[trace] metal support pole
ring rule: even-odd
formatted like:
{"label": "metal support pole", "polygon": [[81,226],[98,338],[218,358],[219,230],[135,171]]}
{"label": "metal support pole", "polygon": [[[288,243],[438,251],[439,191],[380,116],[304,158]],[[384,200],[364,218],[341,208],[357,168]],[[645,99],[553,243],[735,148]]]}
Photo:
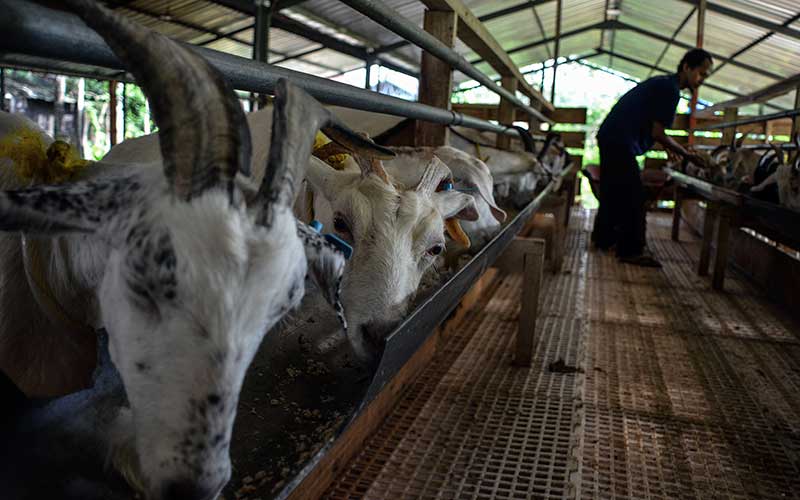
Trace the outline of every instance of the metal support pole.
{"label": "metal support pole", "polygon": [[[706,0],[699,0],[697,8],[697,29],[696,48],[703,48],[706,7]],[[689,129],[688,143],[690,146],[694,145],[694,133],[696,126],[696,118],[698,95],[698,91],[696,88],[692,93],[692,97],[690,106]]]}
{"label": "metal support pole", "polygon": [[5,100],[6,89],[5,74],[5,68],[0,68],[0,111],[6,111]]}
{"label": "metal support pole", "polygon": [[117,81],[113,80],[108,82],[110,99],[109,100],[109,129],[110,145],[112,146],[116,144],[117,135],[116,131],[117,127],[117,97],[116,93],[117,87]]}
{"label": "metal support pole", "polygon": [[[274,6],[277,4],[277,0],[270,4],[264,0],[256,1],[255,32],[253,50],[253,59],[258,62],[263,63],[268,63],[269,47],[269,33]],[[255,103],[259,109],[267,106],[267,95],[262,93],[257,96],[257,100],[252,98],[256,96],[251,96],[251,108]]]}
{"label": "metal support pole", "polygon": [[371,71],[372,61],[368,60],[367,62],[366,60],[365,73],[365,81],[364,88],[368,90],[371,90],[370,79],[371,81]]}
{"label": "metal support pole", "polygon": [[560,51],[561,26],[562,16],[562,0],[557,0],[556,11],[556,26],[554,56],[553,75],[551,85],[551,92],[550,101],[555,105],[556,80],[558,65],[558,59]]}
{"label": "metal support pole", "polygon": [[493,80],[469,63],[465,58],[418,26],[412,23],[396,11],[379,0],[341,0],[347,5],[381,25],[413,43],[468,76],[483,84],[488,89],[513,103],[518,107],[543,121],[553,122],[539,111],[524,103],[511,93],[496,84]]}

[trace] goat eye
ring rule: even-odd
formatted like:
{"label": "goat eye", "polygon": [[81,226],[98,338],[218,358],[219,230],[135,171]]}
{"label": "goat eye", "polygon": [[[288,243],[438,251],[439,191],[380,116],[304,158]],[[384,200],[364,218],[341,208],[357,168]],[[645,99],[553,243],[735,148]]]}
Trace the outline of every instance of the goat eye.
{"label": "goat eye", "polygon": [[352,232],[349,226],[344,217],[337,213],[334,217],[333,222],[334,230],[339,233],[350,237],[352,236]]}
{"label": "goat eye", "polygon": [[431,247],[427,250],[427,254],[432,256],[436,256],[440,255],[443,251],[444,249],[443,245],[436,245]]}

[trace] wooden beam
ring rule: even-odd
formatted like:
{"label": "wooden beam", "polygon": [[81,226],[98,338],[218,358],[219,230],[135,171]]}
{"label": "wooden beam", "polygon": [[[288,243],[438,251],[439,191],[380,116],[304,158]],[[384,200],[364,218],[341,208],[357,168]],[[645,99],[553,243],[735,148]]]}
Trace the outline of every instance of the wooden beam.
{"label": "wooden beam", "polygon": [[[512,103],[504,99],[501,99],[498,109],[498,123],[505,125],[513,125],[515,114],[515,110]],[[516,92],[518,83],[514,76],[502,76],[502,86],[514,94]],[[511,137],[504,134],[497,134],[496,145],[500,149],[509,149],[511,142]]]}
{"label": "wooden beam", "polygon": [[[452,78],[452,69],[448,64],[433,56],[426,51],[422,51],[421,72],[419,87],[419,102],[445,109],[450,109],[451,104]],[[452,11],[438,10],[426,10],[424,17],[424,29],[429,33],[450,47],[454,47],[456,38],[457,15]],[[448,134],[449,130],[447,126],[418,120],[415,125],[415,146],[442,146],[448,144]]]}
{"label": "wooden beam", "polygon": [[[791,136],[789,137],[793,137],[799,133],[800,133],[800,116],[794,116],[792,119],[790,134],[787,134]],[[798,86],[795,95],[795,100],[794,105],[795,109],[800,109],[800,86]]]}
{"label": "wooden beam", "polygon": [[533,100],[541,102],[546,110],[554,111],[553,105],[545,99],[543,95],[528,83],[508,54],[500,45],[483,24],[461,0],[422,0],[429,9],[455,12],[459,18],[457,34],[459,38],[487,62],[502,76],[512,76],[516,78],[521,92]]}
{"label": "wooden beam", "polygon": [[[737,127],[734,126],[723,129],[722,141],[722,145],[731,145],[735,138],[736,132],[736,128]],[[734,107],[726,108],[724,114],[724,121],[735,121],[738,117],[738,108]]]}
{"label": "wooden beam", "polygon": [[748,94],[734,99],[719,103],[702,110],[699,114],[703,116],[709,116],[715,112],[728,108],[737,107],[741,107],[748,104],[760,103],[788,93],[797,88],[800,83],[800,73],[791,77]]}

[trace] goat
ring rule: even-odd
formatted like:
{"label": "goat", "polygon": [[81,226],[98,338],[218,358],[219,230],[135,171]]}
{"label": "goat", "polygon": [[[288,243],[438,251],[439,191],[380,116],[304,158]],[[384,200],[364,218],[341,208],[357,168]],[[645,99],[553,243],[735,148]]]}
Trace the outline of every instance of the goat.
{"label": "goat", "polygon": [[393,182],[381,161],[368,159],[356,154],[345,169],[337,171],[318,159],[310,163],[307,173],[308,185],[313,188],[314,218],[333,229],[337,236],[352,245],[354,251],[342,280],[342,302],[347,312],[347,321],[353,331],[349,338],[357,355],[362,358],[370,357],[370,350],[364,341],[379,339],[405,312],[425,272],[445,249],[444,230],[447,219],[478,219],[473,197],[456,191],[436,191],[440,184],[452,175],[447,166],[436,157],[430,159],[417,182],[404,186]]}
{"label": "goat", "polygon": [[416,185],[422,177],[424,166],[436,155],[452,172],[455,190],[469,193],[473,198],[478,215],[477,221],[461,221],[461,226],[471,242],[481,245],[493,237],[500,228],[500,224],[506,220],[506,213],[496,203],[493,193],[493,178],[488,166],[480,160],[450,146],[444,146],[436,148],[426,147],[395,147],[390,149],[397,155],[393,160],[384,163],[386,170],[394,180],[404,185]]}
{"label": "goat", "polygon": [[777,185],[778,200],[782,205],[795,210],[800,210],[800,134],[796,134],[793,138],[796,153],[794,159],[788,164],[783,163],[783,156],[782,149],[778,156],[780,161],[774,173],[770,175],[759,184],[751,188],[750,191],[756,193],[761,193]]}
{"label": "goat", "polygon": [[[153,499],[214,497],[230,477],[229,442],[243,376],[266,332],[302,299],[306,274],[312,276],[335,303],[344,262],[342,255],[293,216],[292,207],[318,127],[366,155],[370,147],[379,158],[392,156],[345,128],[305,93],[282,80],[277,83],[274,124],[266,174],[257,189],[248,193],[235,178],[249,174],[251,151],[249,132],[237,96],[205,60],[161,35],[145,29],[90,0],[68,0],[64,2],[100,34],[135,77],[151,101],[159,128],[160,160],[148,163],[95,165],[78,182],[0,192],[0,230],[13,232],[0,240],[0,263],[4,282],[0,294],[0,362],[5,373],[28,394],[36,394],[66,366],[46,364],[53,355],[42,350],[69,342],[50,340],[62,334],[78,345],[76,337],[101,324],[109,332],[110,356],[121,377],[130,407],[115,424],[134,445],[146,495]],[[49,257],[50,292],[42,293],[23,270],[40,256]],[[75,324],[90,325],[75,333],[52,311],[53,306]]]}

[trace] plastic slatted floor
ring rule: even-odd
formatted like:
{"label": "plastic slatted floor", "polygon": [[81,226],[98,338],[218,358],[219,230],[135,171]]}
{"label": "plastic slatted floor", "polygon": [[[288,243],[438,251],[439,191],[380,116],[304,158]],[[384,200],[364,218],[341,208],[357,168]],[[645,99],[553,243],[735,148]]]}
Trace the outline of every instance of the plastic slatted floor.
{"label": "plastic slatted floor", "polygon": [[[656,498],[673,499],[748,498],[771,499],[800,498],[800,325],[734,273],[729,273],[724,294],[711,291],[709,281],[694,274],[700,244],[686,233],[679,244],[669,240],[669,217],[653,215],[650,219],[650,246],[664,264],[663,271],[620,265],[612,256],[588,250],[591,213],[578,211],[572,221],[563,270],[546,278],[534,368],[524,369],[511,366],[511,352],[519,314],[520,276],[510,276],[498,281],[486,306],[467,317],[444,349],[411,387],[402,401],[326,494],[329,499],[401,499]],[[550,363],[560,359],[579,372],[550,371]]]}

